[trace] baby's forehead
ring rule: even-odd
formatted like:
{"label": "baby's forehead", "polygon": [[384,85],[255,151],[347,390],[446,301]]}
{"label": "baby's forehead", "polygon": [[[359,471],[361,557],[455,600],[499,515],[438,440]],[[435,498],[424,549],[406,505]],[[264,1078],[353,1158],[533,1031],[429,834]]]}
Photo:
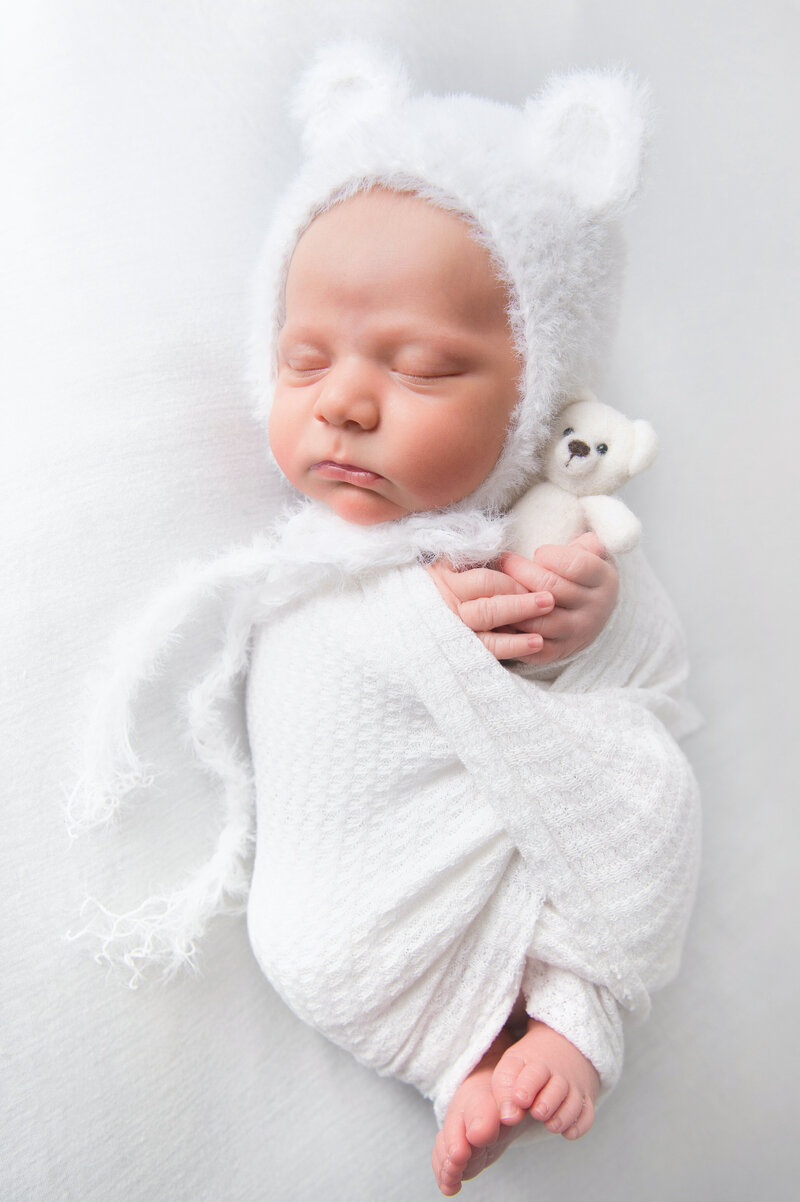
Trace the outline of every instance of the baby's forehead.
{"label": "baby's forehead", "polygon": [[347,245],[354,251],[370,243],[389,248],[397,242],[402,242],[407,258],[421,251],[432,257],[436,251],[458,246],[464,250],[482,245],[476,226],[465,214],[447,209],[413,192],[395,190],[375,186],[334,201],[313,218],[298,239],[292,258],[296,258],[299,248],[319,252],[331,245]]}
{"label": "baby's forehead", "polygon": [[335,279],[345,287],[350,280],[354,286],[368,285],[371,280],[390,279],[404,296],[416,297],[422,306],[429,302],[430,294],[448,290],[452,298],[461,297],[471,311],[508,307],[508,287],[503,273],[475,222],[463,213],[447,209],[416,193],[373,187],[334,202],[311,221],[297,241],[289,265],[286,294],[303,295]]}

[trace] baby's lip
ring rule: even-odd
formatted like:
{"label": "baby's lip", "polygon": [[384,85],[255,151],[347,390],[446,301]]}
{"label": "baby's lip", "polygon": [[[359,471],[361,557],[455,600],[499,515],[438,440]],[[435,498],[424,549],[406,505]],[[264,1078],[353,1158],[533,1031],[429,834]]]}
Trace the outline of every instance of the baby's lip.
{"label": "baby's lip", "polygon": [[332,460],[326,460],[313,464],[310,470],[323,479],[336,480],[357,484],[371,484],[383,479],[379,474],[352,464],[342,463]]}

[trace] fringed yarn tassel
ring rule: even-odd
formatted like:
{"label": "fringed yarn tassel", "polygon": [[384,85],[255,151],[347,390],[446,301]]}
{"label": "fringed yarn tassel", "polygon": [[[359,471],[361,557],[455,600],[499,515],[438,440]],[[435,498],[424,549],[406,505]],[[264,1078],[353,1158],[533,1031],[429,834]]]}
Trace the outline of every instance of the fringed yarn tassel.
{"label": "fringed yarn tassel", "polygon": [[127,971],[129,988],[136,988],[144,978],[169,979],[184,965],[195,970],[197,945],[211,919],[222,914],[238,914],[243,911],[249,885],[248,856],[252,841],[252,825],[249,818],[238,824],[229,823],[222,832],[213,855],[194,875],[185,886],[169,894],[155,895],[127,914],[115,914],[93,898],[86,898],[81,917],[91,916],[82,928],[69,934],[69,940],[100,940],[100,949],[95,955],[96,962]]}
{"label": "fringed yarn tassel", "polygon": [[130,732],[135,729],[135,704],[141,684],[157,671],[163,656],[202,603],[232,589],[243,590],[235,597],[226,621],[221,650],[211,669],[188,697],[188,730],[193,750],[206,771],[221,782],[225,822],[212,855],[183,886],[171,893],[153,896],[128,913],[116,914],[94,899],[88,898],[81,913],[91,912],[90,920],[69,939],[99,938],[98,961],[125,969],[132,989],[146,976],[169,978],[183,965],[196,967],[196,947],[211,917],[243,912],[249,885],[249,861],[253,840],[253,787],[248,755],[237,743],[225,721],[222,707],[234,702],[237,687],[246,671],[260,580],[268,573],[272,555],[271,544],[261,543],[232,553],[205,568],[191,570],[156,600],[133,633],[129,634],[113,671],[98,696],[87,743],[87,769],[71,799],[70,819],[73,832],[109,819],[131,788],[145,786],[151,781],[132,744]]}
{"label": "fringed yarn tassel", "polygon": [[158,595],[133,627],[126,630],[112,651],[110,672],[96,683],[84,740],[82,772],[67,801],[67,822],[72,835],[108,822],[128,793],[153,783],[152,767],[143,763],[133,744],[136,703],[142,686],[156,675],[168,651],[180,639],[182,628],[195,616],[201,604],[230,589],[263,576],[270,563],[271,544],[259,540],[250,547],[237,550],[208,565],[187,568],[176,582]]}

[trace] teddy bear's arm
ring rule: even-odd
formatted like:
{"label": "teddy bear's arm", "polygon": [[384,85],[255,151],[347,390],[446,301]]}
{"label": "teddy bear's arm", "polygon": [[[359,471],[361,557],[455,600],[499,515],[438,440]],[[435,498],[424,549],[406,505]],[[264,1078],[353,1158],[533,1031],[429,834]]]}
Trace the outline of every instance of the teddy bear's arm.
{"label": "teddy bear's arm", "polygon": [[641,533],[641,522],[621,500],[613,496],[596,495],[582,498],[583,505],[588,527],[596,533],[610,553],[615,555],[632,550],[638,544]]}
{"label": "teddy bear's arm", "polygon": [[512,520],[510,549],[528,558],[532,558],[537,548],[544,544],[564,545],[587,530],[581,500],[549,481],[541,481],[530,488],[516,504],[511,511]]}

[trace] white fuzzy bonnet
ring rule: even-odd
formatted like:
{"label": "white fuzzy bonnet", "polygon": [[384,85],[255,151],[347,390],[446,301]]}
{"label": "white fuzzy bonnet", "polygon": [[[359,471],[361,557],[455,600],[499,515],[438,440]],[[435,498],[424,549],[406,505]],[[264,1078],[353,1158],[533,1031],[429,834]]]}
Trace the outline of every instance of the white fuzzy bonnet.
{"label": "white fuzzy bonnet", "polygon": [[286,272],[297,240],[313,219],[333,203],[376,185],[412,192],[467,219],[476,237],[488,247],[510,291],[509,318],[525,365],[520,398],[501,457],[485,483],[458,507],[505,510],[534,476],[552,416],[577,387],[592,385],[616,320],[623,246],[615,223],[637,190],[645,135],[645,95],[639,84],[619,73],[586,71],[555,78],[521,108],[467,95],[413,95],[403,64],[362,42],[346,42],[323,49],[302,78],[295,94],[294,111],[302,124],[305,162],[277,208],[259,263],[252,368],[258,393],[258,417],[267,420],[273,390],[277,335],[281,327]]}

